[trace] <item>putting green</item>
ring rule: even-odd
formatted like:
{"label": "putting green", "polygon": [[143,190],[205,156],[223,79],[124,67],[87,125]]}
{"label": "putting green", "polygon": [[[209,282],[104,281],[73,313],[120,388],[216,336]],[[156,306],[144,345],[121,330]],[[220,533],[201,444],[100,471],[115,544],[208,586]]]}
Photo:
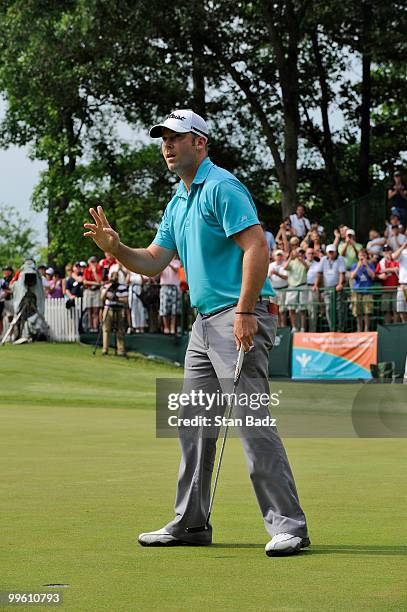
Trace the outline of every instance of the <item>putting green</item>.
{"label": "putting green", "polygon": [[312,548],[294,557],[267,558],[263,551],[267,538],[246,471],[245,460],[238,439],[228,440],[213,516],[215,545],[205,548],[188,547],[147,549],[137,545],[138,532],[159,528],[171,517],[179,455],[176,439],[155,439],[155,377],[182,376],[182,370],[140,358],[92,357],[89,346],[43,344],[0,348],[1,514],[0,591],[10,590],[43,592],[45,584],[65,584],[63,611],[103,611],[280,610],[406,610],[407,522],[406,480],[407,448],[405,439],[311,438],[286,438],[285,443],[309,525]]}

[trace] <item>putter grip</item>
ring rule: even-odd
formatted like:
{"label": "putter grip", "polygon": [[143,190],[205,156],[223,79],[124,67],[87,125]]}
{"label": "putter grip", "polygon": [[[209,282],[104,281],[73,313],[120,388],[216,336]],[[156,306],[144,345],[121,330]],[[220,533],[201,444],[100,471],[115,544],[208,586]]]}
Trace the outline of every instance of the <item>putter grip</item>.
{"label": "putter grip", "polygon": [[236,384],[239,379],[243,362],[244,356],[244,350],[242,345],[241,344],[239,351],[235,369],[234,378],[234,384],[235,382]]}

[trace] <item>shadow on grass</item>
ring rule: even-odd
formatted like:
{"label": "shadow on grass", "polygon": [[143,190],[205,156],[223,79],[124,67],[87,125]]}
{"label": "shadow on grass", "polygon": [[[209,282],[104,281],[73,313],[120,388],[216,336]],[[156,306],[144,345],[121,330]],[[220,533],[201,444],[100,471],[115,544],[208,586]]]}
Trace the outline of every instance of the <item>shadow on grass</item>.
{"label": "shadow on grass", "polygon": [[[333,554],[354,555],[368,555],[391,556],[407,556],[407,546],[392,546],[370,545],[313,545],[312,543],[310,548],[301,550],[301,557],[303,554],[310,555],[322,554],[327,555]],[[258,548],[259,549],[264,548],[264,545],[252,543],[214,543],[210,548],[227,549]]]}

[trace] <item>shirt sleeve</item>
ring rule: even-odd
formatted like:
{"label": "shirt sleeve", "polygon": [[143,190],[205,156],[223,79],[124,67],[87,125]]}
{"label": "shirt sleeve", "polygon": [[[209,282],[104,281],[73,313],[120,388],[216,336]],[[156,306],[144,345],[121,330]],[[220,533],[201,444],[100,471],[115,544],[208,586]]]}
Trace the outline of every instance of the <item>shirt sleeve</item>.
{"label": "shirt sleeve", "polygon": [[177,250],[175,242],[171,232],[170,225],[170,209],[168,205],[164,213],[159,227],[156,235],[153,241],[153,243],[158,245],[164,248],[172,250]]}
{"label": "shirt sleeve", "polygon": [[237,181],[225,180],[217,184],[214,190],[214,213],[218,222],[224,230],[227,238],[253,225],[259,224],[259,221],[254,203],[249,193],[243,185]]}
{"label": "shirt sleeve", "polygon": [[340,256],[339,261],[338,271],[341,273],[346,273],[346,268],[345,261],[342,256]]}

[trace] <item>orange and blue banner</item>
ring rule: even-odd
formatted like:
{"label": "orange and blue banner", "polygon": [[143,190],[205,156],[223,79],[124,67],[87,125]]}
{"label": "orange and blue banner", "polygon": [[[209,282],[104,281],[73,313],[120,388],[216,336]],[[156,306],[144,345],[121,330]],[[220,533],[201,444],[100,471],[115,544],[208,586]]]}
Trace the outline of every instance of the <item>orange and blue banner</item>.
{"label": "orange and blue banner", "polygon": [[377,364],[377,332],[357,333],[348,333],[330,332],[328,333],[295,333],[293,341],[292,362],[292,378],[299,379],[340,379],[344,380],[365,379],[371,379],[370,364]]}

